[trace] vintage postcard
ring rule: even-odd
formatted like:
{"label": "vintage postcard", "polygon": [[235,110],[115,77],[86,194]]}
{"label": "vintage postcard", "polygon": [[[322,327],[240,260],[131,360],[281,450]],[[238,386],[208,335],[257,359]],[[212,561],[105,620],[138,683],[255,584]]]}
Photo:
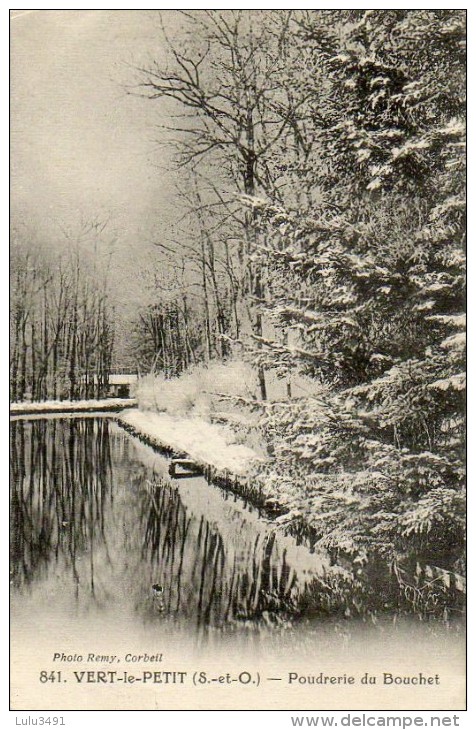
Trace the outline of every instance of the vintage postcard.
{"label": "vintage postcard", "polygon": [[10,499],[11,709],[18,711],[139,710],[462,711],[466,705],[465,435],[466,11],[457,9],[187,10],[18,10],[11,10]]}

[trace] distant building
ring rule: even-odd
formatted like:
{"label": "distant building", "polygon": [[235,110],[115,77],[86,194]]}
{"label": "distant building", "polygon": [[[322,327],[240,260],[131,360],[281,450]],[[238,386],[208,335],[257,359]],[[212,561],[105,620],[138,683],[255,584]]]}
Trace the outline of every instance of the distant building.
{"label": "distant building", "polygon": [[121,398],[128,398],[133,396],[135,388],[138,378],[137,374],[117,373],[111,373],[109,377],[109,382],[107,394],[108,397]]}

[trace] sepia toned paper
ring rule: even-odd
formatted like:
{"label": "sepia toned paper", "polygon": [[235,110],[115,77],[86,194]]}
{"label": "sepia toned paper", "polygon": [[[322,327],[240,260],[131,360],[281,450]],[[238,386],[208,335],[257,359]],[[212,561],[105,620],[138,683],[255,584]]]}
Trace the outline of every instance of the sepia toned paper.
{"label": "sepia toned paper", "polygon": [[[402,499],[418,502],[421,530],[405,514],[393,559],[372,559],[370,544],[386,541],[381,528],[369,531],[360,554],[353,543],[336,549],[330,536],[301,525],[302,501],[291,509],[253,486],[241,461],[256,451],[260,465],[276,455],[256,444],[258,428],[240,431],[243,422],[234,410],[236,473],[230,468],[228,442],[214,441],[226,407],[253,372],[259,384],[245,406],[254,414],[255,403],[295,404],[317,380],[321,363],[292,370],[293,358],[308,357],[300,336],[316,313],[304,305],[312,286],[302,273],[304,325],[286,331],[286,323],[296,316],[282,294],[289,273],[273,276],[260,257],[272,239],[302,224],[299,211],[321,210],[329,190],[312,176],[321,163],[323,179],[341,153],[332,130],[350,118],[329,77],[322,80],[322,110],[314,102],[311,69],[322,28],[344,45],[323,51],[339,59],[353,94],[355,78],[372,78],[372,113],[378,114],[390,84],[402,85],[397,94],[421,94],[408,114],[428,114],[428,131],[404,141],[388,106],[388,160],[377,158],[362,201],[372,211],[372,196],[396,195],[400,182],[385,183],[401,163],[405,180],[431,177],[428,168],[444,148],[448,165],[446,198],[430,209],[422,192],[422,256],[416,234],[401,255],[402,279],[378,280],[382,299],[404,279],[406,262],[415,256],[415,287],[420,286],[429,235],[436,247],[457,245],[430,225],[449,225],[456,241],[464,225],[459,189],[463,111],[453,101],[463,90],[443,87],[447,58],[464,78],[463,54],[451,56],[461,34],[461,11],[401,11],[385,37],[389,67],[381,63],[373,18],[324,15],[329,11],[245,10],[11,10],[11,220],[10,617],[11,709],[16,711],[131,710],[461,711],[466,707],[465,583],[461,512],[434,541],[433,549],[447,561],[433,565],[428,545],[418,553],[418,544],[464,499],[452,480],[464,470],[464,458],[450,440],[462,437],[464,413],[457,411],[464,373],[455,373],[462,326],[439,332],[443,357],[426,348],[446,376],[432,379],[441,412],[448,408],[441,449],[424,401],[418,426],[388,426],[388,447],[415,456],[403,443],[418,428],[429,437],[419,445],[412,475],[422,494],[401,487]],[[462,261],[455,257],[424,284],[433,295],[415,295],[415,307],[449,326],[463,316],[455,292]],[[415,38],[432,36],[426,13],[435,13],[435,47],[443,49],[435,60],[434,89],[444,111],[430,104],[428,86],[410,88],[404,59]],[[364,509],[362,469],[337,464],[330,453],[327,473],[338,479],[354,475],[328,499],[348,501],[357,516]],[[167,380],[205,362],[212,374],[183,406],[185,384],[167,392]],[[404,362],[405,332],[374,356],[376,380]],[[356,265],[362,231],[357,224],[334,257],[367,277],[366,264]],[[318,439],[302,446],[303,475],[288,490],[293,498],[306,479],[313,510],[319,493],[308,466]],[[134,393],[145,375],[163,384],[163,398],[176,398],[182,411],[159,405],[161,385],[137,405]],[[364,166],[385,132],[366,146],[375,128],[365,122],[354,112],[362,138],[357,158]],[[232,342],[245,341],[249,358],[224,374],[212,364],[231,359]],[[344,333],[358,371],[362,337],[347,316]],[[387,213],[402,241],[408,224],[403,204]],[[349,304],[332,279],[334,305],[325,326]],[[380,495],[384,460],[367,474]],[[374,216],[364,234],[380,240],[382,219]],[[220,409],[202,394],[212,382],[222,398]],[[158,413],[171,432],[146,431]],[[314,225],[337,226],[338,206]],[[243,246],[234,226],[256,230]],[[230,121],[231,110],[251,108],[251,127],[239,113]],[[205,420],[209,449],[195,443]],[[323,501],[322,520],[334,520],[330,501]],[[214,91],[196,107],[201,85]],[[320,148],[316,129],[329,136],[329,146]],[[387,311],[387,325],[397,331],[395,311]],[[430,336],[408,328],[408,340]],[[270,470],[278,482],[284,460]],[[377,302],[373,279],[364,285]],[[325,363],[322,379],[335,386]],[[164,328],[154,341],[159,312]],[[365,43],[378,54],[364,59]],[[313,404],[328,396],[313,390]],[[362,384],[350,374],[347,388]],[[402,548],[402,535],[408,535],[408,555]],[[362,451],[355,436],[356,465]],[[254,70],[241,78],[235,68]],[[348,70],[353,52],[357,70]],[[422,57],[427,75],[432,62]]]}

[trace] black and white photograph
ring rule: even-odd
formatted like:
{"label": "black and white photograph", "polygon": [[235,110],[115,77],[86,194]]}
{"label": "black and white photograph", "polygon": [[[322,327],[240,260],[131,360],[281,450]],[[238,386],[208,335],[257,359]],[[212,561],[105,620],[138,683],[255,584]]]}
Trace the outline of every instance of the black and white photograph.
{"label": "black and white photograph", "polygon": [[10,437],[10,709],[18,711],[139,710],[437,711],[464,711],[466,702],[466,9],[333,9],[17,9],[10,13]]}

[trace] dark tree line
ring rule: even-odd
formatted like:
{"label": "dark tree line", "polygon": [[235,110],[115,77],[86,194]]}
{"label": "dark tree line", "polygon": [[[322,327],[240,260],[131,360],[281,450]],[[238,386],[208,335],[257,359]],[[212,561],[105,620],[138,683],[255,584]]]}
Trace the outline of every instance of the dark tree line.
{"label": "dark tree line", "polygon": [[11,401],[58,399],[77,399],[101,397],[106,393],[112,357],[114,325],[105,276],[100,272],[79,247],[72,248],[65,254],[54,254],[35,244],[30,244],[26,237],[14,236],[11,263],[10,367]]}

